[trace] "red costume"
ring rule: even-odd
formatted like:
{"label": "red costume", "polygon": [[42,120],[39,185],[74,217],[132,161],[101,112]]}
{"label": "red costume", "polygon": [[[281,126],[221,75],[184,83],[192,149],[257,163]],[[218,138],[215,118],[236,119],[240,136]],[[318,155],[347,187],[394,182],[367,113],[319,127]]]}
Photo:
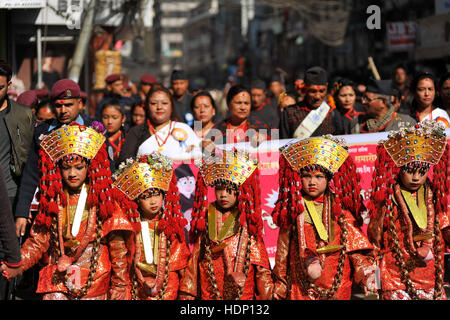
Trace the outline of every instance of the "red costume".
{"label": "red costume", "polygon": [[[389,139],[379,144],[373,177],[371,203],[369,208],[371,212],[371,219],[368,229],[368,236],[375,246],[381,272],[381,293],[383,299],[405,300],[414,299],[446,299],[445,292],[442,287],[443,281],[445,242],[450,243],[450,223],[447,208],[447,199],[450,184],[449,173],[449,151],[443,127],[436,122],[426,121],[414,126],[408,127],[389,135]],[[401,169],[405,172],[420,172],[422,176],[426,175],[431,165],[433,165],[433,180],[426,178],[425,183],[416,190],[408,189],[401,180]]]}
{"label": "red costume", "polygon": [[[134,260],[131,274],[132,282],[132,299],[137,300],[173,300],[177,299],[181,274],[186,266],[190,252],[185,240],[184,227],[187,222],[183,216],[179,202],[179,196],[171,160],[155,152],[150,155],[139,155],[136,161],[130,160],[120,166],[119,171],[115,173],[114,191],[115,197],[126,211],[133,224],[135,233],[133,244]],[[163,208],[153,219],[147,219],[140,215],[137,200],[141,195],[156,191],[166,193]]]}
{"label": "red costume", "polygon": [[[262,239],[262,224],[259,194],[259,181],[257,171],[257,165],[245,154],[224,151],[223,156],[216,162],[210,158],[201,166],[196,185],[196,193],[192,217],[190,235],[194,247],[180,286],[180,299],[223,300],[232,300],[271,299],[273,286],[267,252]],[[214,186],[218,184],[237,190],[237,206],[223,215],[217,208],[215,204],[209,204],[207,197],[207,186]]]}
{"label": "red costume", "polygon": [[[94,129],[75,124],[61,127],[43,138],[39,152],[41,175],[39,186],[39,212],[33,224],[30,236],[24,244],[21,251],[25,271],[37,263],[50,247],[49,264],[40,271],[37,293],[44,293],[44,299],[50,300],[85,299],[124,299],[127,294],[126,289],[129,282],[128,274],[130,257],[126,242],[127,238],[132,234],[132,226],[116,203],[112,200],[110,172],[104,137]],[[83,161],[88,162],[88,173],[80,194],[68,194],[61,177],[60,161],[67,163],[75,163]]]}
{"label": "red costume", "polygon": [[[360,193],[359,176],[356,172],[354,163],[341,143],[326,135],[324,138],[312,138],[299,141],[284,148],[280,157],[280,169],[279,173],[280,185],[279,199],[273,211],[274,222],[280,227],[275,264],[273,272],[275,277],[274,297],[280,299],[305,300],[330,299],[350,299],[353,280],[364,285],[368,277],[372,262],[367,254],[373,247],[359,228],[355,218],[360,208]],[[323,196],[308,201],[302,194],[302,189],[300,171],[313,172],[319,170],[328,177],[327,188]],[[320,271],[313,276],[309,268],[313,261],[320,264]]]}

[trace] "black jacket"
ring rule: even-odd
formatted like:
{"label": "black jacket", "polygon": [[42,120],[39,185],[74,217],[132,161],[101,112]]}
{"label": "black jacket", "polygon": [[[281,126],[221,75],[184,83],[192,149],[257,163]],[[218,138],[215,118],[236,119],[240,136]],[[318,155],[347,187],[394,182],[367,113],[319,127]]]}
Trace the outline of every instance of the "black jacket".
{"label": "black jacket", "polygon": [[19,180],[22,173],[29,154],[30,148],[32,142],[35,123],[35,116],[32,111],[31,108],[20,104],[12,100],[8,100],[8,104],[10,105],[9,111],[4,117],[11,141],[11,168],[14,178]]}
{"label": "black jacket", "polygon": [[17,265],[21,260],[21,256],[19,242],[15,231],[15,227],[11,210],[10,202],[8,196],[4,179],[4,175],[2,170],[0,170],[0,260],[5,262],[11,266]]}
{"label": "black jacket", "polygon": [[125,161],[126,159],[131,158],[136,156],[140,145],[144,142],[151,136],[149,131],[149,127],[146,121],[143,124],[135,126],[129,129],[125,137],[125,141],[124,142],[117,162],[116,163],[116,168],[121,163]]}

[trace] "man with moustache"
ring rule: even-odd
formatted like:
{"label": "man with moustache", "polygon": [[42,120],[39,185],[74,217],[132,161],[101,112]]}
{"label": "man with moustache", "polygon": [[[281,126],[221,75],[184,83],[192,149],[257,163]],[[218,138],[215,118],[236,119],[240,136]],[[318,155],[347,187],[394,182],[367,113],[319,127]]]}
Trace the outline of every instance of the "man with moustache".
{"label": "man with moustache", "polygon": [[416,120],[409,115],[396,112],[391,102],[391,80],[381,80],[369,79],[367,86],[366,92],[364,92],[361,100],[365,109],[365,113],[359,115],[353,119],[351,126],[351,133],[364,133],[387,132],[394,130],[398,130],[408,124],[415,124]]}
{"label": "man with moustache", "polygon": [[327,97],[327,86],[328,84],[326,71],[320,67],[316,66],[307,70],[305,74],[305,84],[303,88],[306,97],[301,102],[296,105],[286,107],[281,114],[280,119],[280,139],[299,138],[306,138],[316,136],[320,136],[328,134],[339,135],[345,134],[350,132],[350,128],[346,128],[343,123],[342,118],[338,111],[332,108],[325,102]]}

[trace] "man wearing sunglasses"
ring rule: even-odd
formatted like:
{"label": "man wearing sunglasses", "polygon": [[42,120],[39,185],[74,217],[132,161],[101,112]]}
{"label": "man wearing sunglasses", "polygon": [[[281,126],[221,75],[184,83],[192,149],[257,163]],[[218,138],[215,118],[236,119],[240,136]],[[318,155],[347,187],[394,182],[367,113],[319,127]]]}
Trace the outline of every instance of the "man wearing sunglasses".
{"label": "man wearing sunglasses", "polygon": [[366,89],[361,98],[361,102],[363,105],[366,113],[358,116],[352,123],[352,133],[363,133],[386,132],[392,130],[397,130],[409,123],[414,125],[416,122],[413,118],[405,114],[398,113],[396,112],[392,103],[391,84],[391,80],[378,80],[370,79]]}

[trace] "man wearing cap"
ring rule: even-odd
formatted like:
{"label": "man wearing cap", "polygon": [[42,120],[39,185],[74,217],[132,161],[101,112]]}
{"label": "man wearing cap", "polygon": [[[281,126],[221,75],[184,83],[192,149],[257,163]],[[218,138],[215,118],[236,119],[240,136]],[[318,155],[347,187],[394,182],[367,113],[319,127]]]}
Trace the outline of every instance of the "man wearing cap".
{"label": "man wearing cap", "polygon": [[20,94],[17,98],[16,102],[17,102],[20,104],[30,107],[34,113],[35,113],[38,103],[38,98],[36,94],[33,90],[29,90]]}
{"label": "man wearing cap", "polygon": [[393,130],[398,130],[408,124],[414,124],[417,122],[413,118],[405,114],[395,112],[394,107],[391,101],[391,80],[376,80],[371,78],[368,83],[366,91],[363,93],[361,101],[365,109],[366,113],[357,116],[352,123],[351,133],[363,133],[386,132]]}
{"label": "man wearing cap", "polygon": [[188,124],[189,126],[193,126],[194,118],[192,113],[190,110],[190,104],[192,99],[192,95],[188,92],[189,82],[188,78],[186,74],[183,70],[173,70],[171,77],[171,84],[173,92],[175,103],[175,109],[177,116],[179,122],[183,122]]}
{"label": "man wearing cap", "polygon": [[[0,60],[0,171],[2,171],[5,182],[7,195],[10,203],[6,203],[12,210],[14,207],[14,203],[17,198],[17,191],[24,166],[27,159],[33,135],[35,121],[35,117],[30,107],[22,105],[9,98],[7,94],[8,89],[11,87],[12,69],[6,61]],[[8,282],[2,277],[0,277],[0,300],[7,299]],[[2,248],[2,243],[0,240],[0,261],[5,260],[4,255],[8,248]]]}
{"label": "man wearing cap", "polygon": [[131,123],[131,118],[130,111],[133,104],[139,103],[139,98],[133,95],[134,96],[127,97],[123,96],[124,85],[122,76],[119,74],[111,74],[105,78],[106,86],[107,91],[104,97],[100,101],[96,107],[95,118],[97,121],[101,121],[102,117],[101,113],[103,106],[110,102],[112,100],[119,100],[120,105],[123,109],[126,115],[126,119],[125,128],[127,129]]}
{"label": "man wearing cap", "polygon": [[316,136],[322,136],[327,134],[340,135],[350,132],[350,128],[345,128],[341,116],[337,110],[333,109],[326,103],[327,93],[327,73],[323,68],[316,66],[307,70],[305,76],[305,85],[303,89],[305,96],[304,100],[296,105],[286,107],[281,114],[280,121],[280,139],[299,138],[306,138]]}
{"label": "man wearing cap", "polygon": [[252,102],[251,111],[251,115],[262,120],[262,121],[266,123],[272,128],[278,128],[279,120],[278,114],[275,108],[271,105],[269,103],[266,93],[266,86],[264,81],[260,79],[254,79],[251,83],[251,104]]}
{"label": "man wearing cap", "polygon": [[39,160],[38,153],[40,146],[40,139],[41,135],[46,135],[64,124],[68,124],[74,121],[82,125],[90,125],[80,115],[81,106],[80,89],[77,83],[69,79],[61,79],[54,84],[51,91],[51,98],[57,118],[45,121],[36,126],[32,139],[31,145],[24,169],[18,193],[18,200],[15,213],[16,221],[16,232],[18,237],[24,236],[27,223],[31,223],[30,208],[33,209],[31,206],[39,180],[39,171],[38,164]]}
{"label": "man wearing cap", "polygon": [[148,93],[152,87],[153,84],[157,83],[157,80],[153,75],[149,74],[145,74],[141,76],[140,81],[140,86],[139,91],[138,93],[141,100],[140,99],[140,103],[143,103],[145,100]]}

